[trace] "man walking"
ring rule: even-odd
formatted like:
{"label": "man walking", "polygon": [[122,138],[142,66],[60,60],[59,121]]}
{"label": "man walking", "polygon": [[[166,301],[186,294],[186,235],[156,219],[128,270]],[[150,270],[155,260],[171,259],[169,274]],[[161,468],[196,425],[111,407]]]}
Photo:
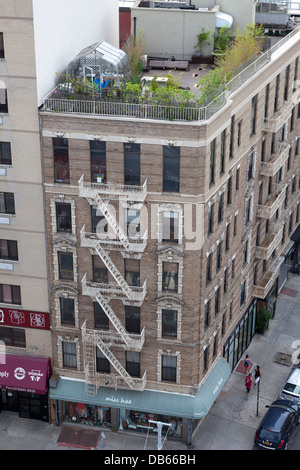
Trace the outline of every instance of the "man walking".
{"label": "man walking", "polygon": [[252,382],[252,374],[250,373],[248,373],[247,377],[246,375],[245,383],[247,396],[246,400],[249,400],[249,396],[251,388]]}

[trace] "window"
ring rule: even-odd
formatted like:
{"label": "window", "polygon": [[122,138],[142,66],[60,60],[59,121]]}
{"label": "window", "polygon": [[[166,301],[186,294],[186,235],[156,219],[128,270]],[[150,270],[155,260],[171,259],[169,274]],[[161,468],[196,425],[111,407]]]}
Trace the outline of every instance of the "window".
{"label": "window", "polygon": [[20,286],[14,285],[0,284],[0,302],[10,304],[21,305],[21,291]]}
{"label": "window", "polygon": [[91,217],[92,233],[96,233],[100,234],[107,233],[108,229],[108,225],[104,215],[100,211],[97,206],[92,206],[91,209]]}
{"label": "window", "polygon": [[215,292],[215,315],[217,315],[219,313],[220,309],[220,287],[218,287]]}
{"label": "window", "polygon": [[129,185],[140,186],[140,144],[135,144],[125,143],[124,146],[124,184]]}
{"label": "window", "polygon": [[90,141],[90,151],[91,173],[91,182],[103,183],[106,182],[106,142],[98,141]]}
{"label": "window", "polygon": [[109,329],[109,319],[105,312],[98,302],[94,302],[94,324],[96,329],[100,329],[107,330]]}
{"label": "window", "polygon": [[176,339],[177,337],[177,311],[175,310],[163,309],[162,312],[162,337],[168,338],[172,338]]}
{"label": "window", "polygon": [[64,280],[68,280],[73,281],[74,277],[73,272],[73,253],[58,252],[59,273],[59,279]]}
{"label": "window", "polygon": [[228,179],[227,184],[227,205],[231,204],[232,202],[232,177],[231,175]]}
{"label": "window", "polygon": [[254,148],[250,153],[248,157],[248,166],[247,177],[247,181],[248,181],[254,178],[254,163],[255,155]]}
{"label": "window", "polygon": [[256,95],[252,98],[251,113],[250,132],[250,136],[252,136],[256,131],[256,125],[257,113],[257,109],[258,95]]}
{"label": "window", "polygon": [[210,300],[208,300],[205,305],[204,318],[204,327],[207,328],[209,327],[210,323]]}
{"label": "window", "polygon": [[225,171],[225,152],[226,134],[226,129],[224,129],[221,134],[221,138],[220,157],[220,177]]}
{"label": "window", "polygon": [[0,59],[4,59],[5,58],[4,49],[4,39],[2,31],[0,34]]}
{"label": "window", "polygon": [[278,111],[278,101],[279,93],[280,79],[280,75],[277,75],[276,80],[275,90],[274,107],[274,113]]}
{"label": "window", "polygon": [[247,199],[245,205],[245,225],[250,222],[251,218],[251,205],[252,199],[251,197]]}
{"label": "window", "polygon": [[56,183],[63,183],[68,184],[70,183],[69,166],[68,139],[63,138],[53,138],[54,165],[54,178]]}
{"label": "window", "polygon": [[266,139],[263,139],[261,145],[261,162],[264,162],[265,161],[266,145]]}
{"label": "window", "polygon": [[249,242],[250,241],[246,240],[243,245],[243,266],[248,263],[248,256]]}
{"label": "window", "polygon": [[241,285],[241,289],[240,302],[240,306],[242,306],[246,301],[246,281],[244,281]]}
{"label": "window", "polygon": [[208,348],[205,348],[203,354],[203,373],[205,373],[208,369]]}
{"label": "window", "polygon": [[93,280],[94,282],[103,283],[108,283],[108,270],[99,257],[100,256],[95,255],[93,257],[92,255],[93,273]]}
{"label": "window", "polygon": [[72,230],[71,213],[71,204],[67,203],[56,203],[56,215],[57,231],[60,232],[71,232]]}
{"label": "window", "polygon": [[0,213],[12,214],[13,216],[15,213],[15,209],[14,194],[12,193],[4,192],[0,192]]}
{"label": "window", "polygon": [[175,356],[171,356],[163,355],[162,358],[162,380],[176,382],[177,357]]}
{"label": "window", "polygon": [[0,142],[0,164],[5,165],[10,165],[12,164],[11,155],[11,144],[8,142]]}
{"label": "window", "polygon": [[180,147],[172,146],[164,146],[163,149],[163,191],[168,192],[179,192],[180,186]]}
{"label": "window", "polygon": [[240,147],[242,142],[242,121],[241,119],[238,123],[237,136],[237,143],[238,147]]}
{"label": "window", "polygon": [[297,57],[295,63],[294,74],[293,91],[293,92],[296,91],[296,83],[298,75],[298,69],[299,57]]}
{"label": "window", "polygon": [[289,64],[286,68],[285,74],[285,78],[284,95],[284,100],[286,101],[288,100],[289,82],[290,70],[290,66]]}
{"label": "window", "polygon": [[125,214],[126,232],[128,237],[133,238],[140,238],[140,210],[128,209],[126,209]]}
{"label": "window", "polygon": [[134,286],[139,287],[140,285],[140,261],[136,259],[126,259],[124,260],[125,268],[125,279],[128,285],[130,286]]}
{"label": "window", "polygon": [[212,232],[213,234],[213,220],[214,210],[214,206],[212,203],[208,208],[208,234],[209,236]]}
{"label": "window", "polygon": [[0,239],[0,259],[3,260],[18,261],[18,246],[17,241]]}
{"label": "window", "polygon": [[179,216],[178,212],[166,211],[162,213],[163,232],[162,239],[165,242],[178,243],[179,227]]}
{"label": "window", "polygon": [[264,120],[266,121],[268,117],[269,103],[270,86],[270,84],[267,84],[265,94],[265,98],[264,115]]}
{"label": "window", "polygon": [[216,271],[217,271],[221,268],[222,260],[222,240],[217,246],[217,254]]}
{"label": "window", "polygon": [[223,193],[219,196],[218,207],[218,223],[221,223],[223,220]]}
{"label": "window", "polygon": [[8,102],[7,91],[6,86],[4,82],[0,81],[0,113],[7,114],[8,112]]}
{"label": "window", "polygon": [[68,298],[60,297],[60,301],[61,321],[62,325],[75,325],[75,318],[74,303],[74,299],[70,298]]}
{"label": "window", "polygon": [[206,281],[207,283],[211,281],[212,279],[212,254],[211,252],[207,258],[206,276]]}
{"label": "window", "polygon": [[215,138],[210,144],[210,169],[209,182],[210,186],[214,184],[215,182],[215,151],[216,143]]}
{"label": "window", "polygon": [[126,329],[129,333],[133,333],[140,334],[140,307],[134,306],[130,306],[126,305],[125,308],[125,319]]}
{"label": "window", "polygon": [[0,327],[0,341],[3,341],[5,345],[6,346],[21,347],[25,348],[26,347],[25,334],[25,330],[23,329],[14,328]]}
{"label": "window", "polygon": [[63,342],[62,344],[63,360],[63,367],[76,369],[77,367],[76,343],[67,342]]}
{"label": "window", "polygon": [[225,248],[227,252],[230,248],[230,223],[228,223],[228,225],[226,227],[225,244]]}
{"label": "window", "polygon": [[140,353],[135,351],[126,351],[126,370],[131,376],[136,377],[140,377]]}
{"label": "window", "polygon": [[163,290],[173,291],[174,292],[178,292],[178,263],[164,262],[163,263],[163,277],[162,284]]}
{"label": "window", "polygon": [[232,116],[231,118],[230,135],[230,139],[229,154],[229,158],[233,158],[234,148],[234,136],[235,120],[235,116]]}
{"label": "window", "polygon": [[110,363],[109,361],[103,353],[97,346],[96,349],[96,368],[97,372],[104,373],[110,373]]}

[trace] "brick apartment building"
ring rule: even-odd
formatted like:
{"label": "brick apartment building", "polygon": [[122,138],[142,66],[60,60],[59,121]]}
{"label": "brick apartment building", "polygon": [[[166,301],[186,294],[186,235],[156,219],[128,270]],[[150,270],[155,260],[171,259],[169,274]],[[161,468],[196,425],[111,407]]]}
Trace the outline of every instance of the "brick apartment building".
{"label": "brick apartment building", "polygon": [[207,412],[254,335],[257,311],[264,306],[275,315],[277,293],[284,283],[290,263],[290,254],[297,242],[292,240],[299,223],[299,134],[300,130],[299,81],[299,56],[300,30],[296,29],[270,49],[231,84],[222,106],[212,112],[206,107],[196,120],[186,120],[183,114],[172,121],[151,115],[148,107],[120,107],[108,103],[97,110],[86,103],[46,98],[40,114],[44,173],[54,371],[57,377],[50,391],[53,419],[95,423],[112,429],[147,430],[150,423],[156,433],[155,421],[169,423],[171,434],[190,442],[193,431]]}
{"label": "brick apartment building", "polygon": [[[55,86],[56,75],[86,42],[95,42],[102,33],[118,46],[118,32],[109,25],[118,21],[118,1],[89,0],[90,9],[86,8],[83,14],[81,1],[75,0],[62,2],[58,0],[0,0],[0,219],[0,346],[1,350],[0,367],[0,410],[16,411],[24,418],[49,420],[48,399],[48,380],[51,373],[52,343],[50,326],[49,293],[44,206],[44,192],[40,140],[39,108],[46,93]],[[89,28],[82,28],[84,15]],[[16,370],[22,371],[17,375]]]}

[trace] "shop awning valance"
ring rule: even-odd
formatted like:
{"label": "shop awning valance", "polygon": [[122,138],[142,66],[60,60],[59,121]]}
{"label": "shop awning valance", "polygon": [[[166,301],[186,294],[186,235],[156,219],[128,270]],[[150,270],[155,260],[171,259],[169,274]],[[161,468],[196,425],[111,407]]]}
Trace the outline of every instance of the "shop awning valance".
{"label": "shop awning valance", "polygon": [[45,394],[48,389],[49,378],[51,375],[51,362],[49,358],[5,354],[1,354],[0,369],[0,389],[3,389],[40,394]]}
{"label": "shop awning valance", "polygon": [[84,381],[60,378],[56,388],[50,388],[50,398],[64,401],[84,403],[94,405],[148,412],[166,415],[198,419],[204,418],[208,412],[221,391],[231,373],[230,367],[224,358],[220,358],[211,371],[196,396],[159,391],[145,390],[143,392],[128,390],[115,390],[103,387],[99,389],[96,396],[87,396],[85,392],[85,386]]}

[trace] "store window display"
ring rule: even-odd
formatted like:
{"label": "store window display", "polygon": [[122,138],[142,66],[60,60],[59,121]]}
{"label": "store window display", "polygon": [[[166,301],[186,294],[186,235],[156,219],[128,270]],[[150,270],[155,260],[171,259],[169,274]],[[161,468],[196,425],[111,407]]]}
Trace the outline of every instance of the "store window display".
{"label": "store window display", "polygon": [[110,408],[106,407],[92,405],[81,403],[64,402],[64,420],[66,421],[88,425],[93,425],[105,427],[111,427],[111,412]]}

